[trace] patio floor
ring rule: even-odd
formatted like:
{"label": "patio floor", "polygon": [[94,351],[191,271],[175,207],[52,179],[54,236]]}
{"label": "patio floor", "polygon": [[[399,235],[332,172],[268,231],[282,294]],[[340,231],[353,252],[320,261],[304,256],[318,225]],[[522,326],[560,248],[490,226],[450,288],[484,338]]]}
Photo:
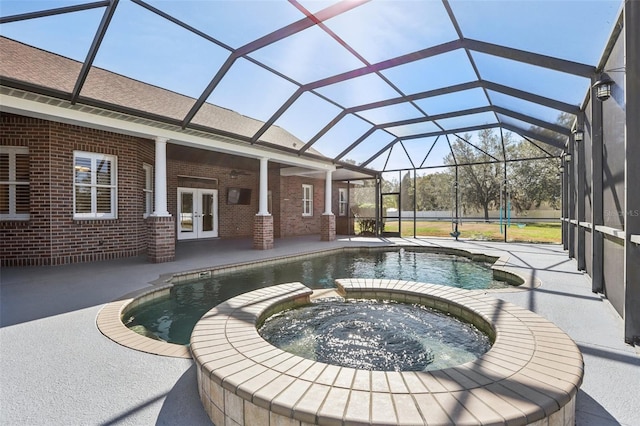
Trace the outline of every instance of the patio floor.
{"label": "patio floor", "polygon": [[622,320],[609,303],[591,292],[589,278],[577,270],[575,261],[568,258],[561,246],[467,241],[454,242],[448,239],[405,239],[341,238],[332,242],[320,242],[317,236],[275,240],[275,250],[253,251],[250,240],[219,240],[179,243],[175,262],[160,264],[148,264],[145,257],[53,267],[3,268],[0,273],[0,425],[200,425],[211,424],[198,398],[194,366],[191,360],[164,357],[138,352],[118,345],[101,334],[95,326],[96,315],[103,305],[128,293],[142,289],[170,274],[201,268],[353,245],[407,244],[464,248],[489,254],[510,256],[506,268],[542,281],[542,286],[532,290],[495,293],[495,296],[527,308],[551,320],[574,339],[584,355],[585,367],[584,382],[578,395],[576,419],[578,425],[638,425],[640,421],[640,356],[634,347],[624,344]]}

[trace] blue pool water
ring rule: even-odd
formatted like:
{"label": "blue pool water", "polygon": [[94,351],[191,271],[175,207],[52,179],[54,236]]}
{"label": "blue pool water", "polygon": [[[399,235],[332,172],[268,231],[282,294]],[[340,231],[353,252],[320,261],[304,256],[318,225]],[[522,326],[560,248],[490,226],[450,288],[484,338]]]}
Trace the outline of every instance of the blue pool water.
{"label": "blue pool water", "polygon": [[431,253],[408,249],[396,249],[392,251],[376,251],[340,252],[315,256],[295,261],[251,268],[235,273],[221,274],[209,278],[174,286],[170,296],[141,306],[132,311],[123,319],[126,325],[138,332],[154,335],[163,340],[188,346],[193,328],[202,315],[221,302],[243,293],[267,286],[289,282],[300,282],[314,289],[334,287],[334,280],[340,278],[362,278],[397,279],[445,285],[469,289],[480,289],[509,287],[507,283],[494,280],[489,265],[472,261],[464,257]]}

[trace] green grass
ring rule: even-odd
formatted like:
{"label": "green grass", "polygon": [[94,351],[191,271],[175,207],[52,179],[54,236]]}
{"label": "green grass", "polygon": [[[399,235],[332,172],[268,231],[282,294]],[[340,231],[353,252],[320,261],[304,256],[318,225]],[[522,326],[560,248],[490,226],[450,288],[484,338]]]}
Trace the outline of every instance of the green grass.
{"label": "green grass", "polygon": [[[554,223],[546,222],[544,223],[527,223],[525,227],[519,228],[516,223],[512,223],[507,229],[507,241],[526,242],[555,243],[561,243],[561,223]],[[460,238],[467,239],[495,241],[504,241],[504,235],[500,231],[500,227],[498,223],[486,223],[482,222],[470,223],[465,222],[459,226]],[[422,236],[449,237],[452,230],[451,223],[443,221],[435,221],[431,222],[416,222],[416,236]],[[402,221],[402,236],[409,237],[413,237],[414,233],[413,221]],[[385,232],[398,232],[398,222],[390,222],[385,225]]]}

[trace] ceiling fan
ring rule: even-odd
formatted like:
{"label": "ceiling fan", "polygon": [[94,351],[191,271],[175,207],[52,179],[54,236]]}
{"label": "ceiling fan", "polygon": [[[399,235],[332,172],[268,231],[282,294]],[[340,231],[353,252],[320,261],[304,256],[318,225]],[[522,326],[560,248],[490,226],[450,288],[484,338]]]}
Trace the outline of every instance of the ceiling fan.
{"label": "ceiling fan", "polygon": [[250,173],[245,171],[232,169],[230,173],[230,177],[231,179],[235,179],[239,176],[248,176],[252,174]]}

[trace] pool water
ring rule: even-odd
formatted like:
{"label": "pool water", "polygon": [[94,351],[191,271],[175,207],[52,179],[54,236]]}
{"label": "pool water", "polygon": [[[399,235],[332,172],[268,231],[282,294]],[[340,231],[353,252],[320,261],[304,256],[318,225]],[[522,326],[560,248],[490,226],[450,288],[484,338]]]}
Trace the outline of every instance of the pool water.
{"label": "pool water", "polygon": [[448,368],[477,359],[490,349],[491,343],[488,337],[473,326],[444,313],[420,305],[370,300],[336,300],[322,299],[305,306],[284,311],[267,319],[259,330],[261,336],[276,347],[308,359],[338,366],[368,370],[387,371],[424,371]]}
{"label": "pool water", "polygon": [[295,261],[251,268],[238,272],[217,275],[213,277],[174,286],[169,297],[145,304],[131,311],[123,321],[128,327],[145,334],[150,333],[167,342],[188,345],[193,328],[200,317],[219,303],[243,293],[267,286],[289,282],[300,282],[313,289],[333,288],[335,279],[342,278],[365,278],[394,279],[432,283],[469,289],[508,288],[508,283],[494,280],[490,265],[472,261],[462,256],[446,255],[405,249],[390,251],[339,252],[310,257]]}

